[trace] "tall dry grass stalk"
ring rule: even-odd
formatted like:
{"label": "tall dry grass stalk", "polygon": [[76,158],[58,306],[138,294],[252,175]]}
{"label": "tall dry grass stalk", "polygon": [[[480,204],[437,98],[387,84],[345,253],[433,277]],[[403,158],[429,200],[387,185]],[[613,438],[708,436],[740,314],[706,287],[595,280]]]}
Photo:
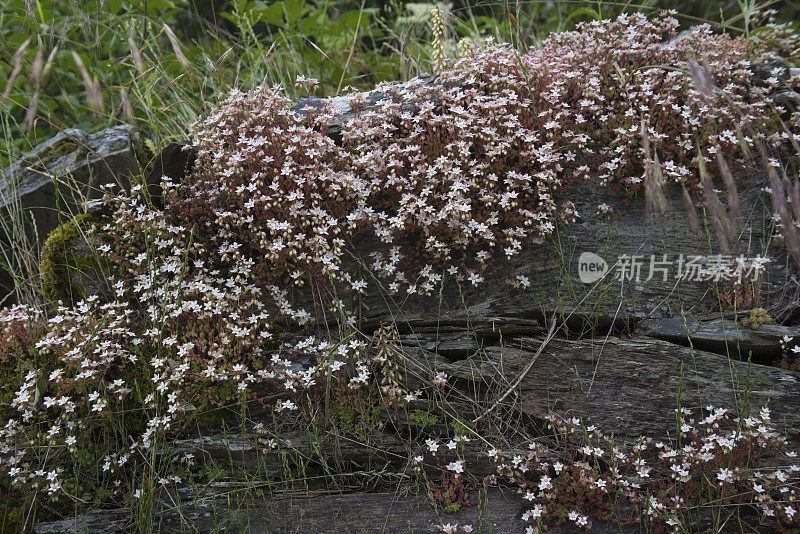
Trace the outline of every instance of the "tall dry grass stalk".
{"label": "tall dry grass stalk", "polygon": [[131,52],[131,56],[134,62],[135,69],[138,76],[141,76],[145,71],[145,67],[141,52],[135,42],[132,35],[128,32],[127,39]]}
{"label": "tall dry grass stalk", "polygon": [[133,111],[128,94],[128,89],[124,87],[120,89],[120,107],[122,115],[125,121],[132,124],[134,120],[134,116]]}
{"label": "tall dry grass stalk", "polygon": [[[700,183],[703,190],[703,196],[707,215],[715,231],[721,250],[724,254],[730,254],[738,241],[736,229],[735,218],[730,215],[721,202],[708,173],[702,152],[698,149],[698,168],[700,176]],[[731,178],[730,186],[734,188],[733,195],[738,198],[735,192],[735,187]]]}
{"label": "tall dry grass stalk", "polygon": [[187,71],[191,71],[191,66],[189,62],[183,53],[178,40],[175,34],[168,24],[164,23],[162,25],[165,32],[169,40],[177,59],[181,64]]}
{"label": "tall dry grass stalk", "polygon": [[645,159],[645,172],[644,185],[647,211],[650,216],[662,216],[666,211],[666,198],[663,190],[664,182],[662,170],[657,153],[651,156],[650,143],[647,122],[643,119],[641,125],[641,131],[642,147]]}
{"label": "tall dry grass stalk", "polygon": [[23,60],[25,53],[31,42],[30,38],[23,42],[14,54],[11,60],[12,70],[3,92],[3,100],[7,99],[11,92],[13,87],[22,71],[23,65]]}
{"label": "tall dry grass stalk", "polygon": [[692,232],[695,236],[700,236],[702,233],[702,228],[697,211],[686,186],[685,181],[682,180],[680,184],[682,192],[682,198],[687,216],[690,228]]}
{"label": "tall dry grass stalk", "polygon": [[800,221],[800,207],[797,206],[797,199],[800,200],[800,185],[796,180],[792,188],[790,194],[792,198],[792,210],[795,215],[793,218],[787,203],[787,192],[783,184],[791,185],[787,176],[783,173],[783,179],[782,181],[774,167],[769,166],[768,171],[770,179],[771,193],[773,213],[778,216],[779,221],[785,244],[796,265],[800,267],[800,230],[798,230],[797,222]]}
{"label": "tall dry grass stalk", "polygon": [[742,214],[734,181],[733,176],[720,148],[717,145],[717,160],[719,171],[727,190],[728,216],[729,220],[734,221],[742,218]]}
{"label": "tall dry grass stalk", "polygon": [[103,97],[98,78],[91,76],[78,53],[72,50],[71,54],[80,73],[83,79],[89,107],[96,115],[102,115],[104,111]]}

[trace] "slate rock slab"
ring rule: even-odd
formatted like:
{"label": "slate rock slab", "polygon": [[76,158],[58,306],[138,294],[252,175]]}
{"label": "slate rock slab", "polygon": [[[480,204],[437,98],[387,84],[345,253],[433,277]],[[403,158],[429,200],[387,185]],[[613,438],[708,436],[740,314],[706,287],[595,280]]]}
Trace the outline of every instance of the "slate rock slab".
{"label": "slate rock slab", "polygon": [[111,183],[124,187],[130,187],[130,176],[139,173],[141,169],[135,153],[134,143],[139,142],[140,136],[132,127],[125,125],[108,128],[92,134],[76,129],[65,130],[27,153],[3,171],[4,180],[0,184],[0,209],[7,210],[17,201],[29,219],[32,213],[36,221],[38,234],[41,239],[59,224],[59,220],[80,206],[82,201],[96,199],[102,196],[99,187]]}
{"label": "slate rock slab", "polygon": [[637,324],[637,334],[668,341],[686,346],[691,345],[698,349],[710,351],[742,360],[752,357],[752,361],[764,364],[771,364],[781,360],[783,353],[781,342],[785,337],[797,339],[786,344],[789,350],[800,341],[800,327],[764,324],[755,329],[743,325],[741,321],[722,319],[703,321],[697,318],[690,318],[649,319]]}
{"label": "slate rock slab", "polygon": [[[528,503],[510,488],[490,488],[481,496],[473,489],[470,496],[480,501],[475,506],[465,507],[454,513],[446,513],[434,507],[424,493],[417,494],[413,488],[406,487],[396,493],[339,493],[325,494],[317,492],[262,498],[248,497],[246,490],[237,495],[235,485],[211,484],[207,489],[208,495],[197,495],[195,500],[180,500],[180,511],[175,510],[172,503],[155,507],[153,517],[160,533],[199,532],[298,534],[371,534],[380,532],[386,534],[439,534],[444,524],[471,525],[474,532],[490,532],[506,534],[523,534],[527,525],[520,517]],[[34,530],[37,534],[55,534],[77,532],[113,534],[131,531],[130,524],[126,524],[127,513],[121,510],[93,511],[69,520],[39,523]],[[639,532],[639,525],[617,526],[595,522],[591,531],[598,534],[623,534]],[[554,534],[586,532],[571,524],[547,530]],[[227,496],[214,498],[214,493]]]}
{"label": "slate rock slab", "polygon": [[[634,443],[640,435],[661,439],[675,435],[675,411],[680,397],[681,405],[699,415],[699,409],[708,405],[729,409],[734,413],[744,405],[745,391],[751,389],[747,413],[756,415],[762,406],[768,405],[777,429],[785,433],[795,451],[800,444],[800,373],[773,367],[743,362],[720,355],[649,338],[594,340],[569,340],[554,338],[544,348],[520,386],[506,401],[516,401],[518,409],[540,421],[551,411],[575,414],[607,434],[613,433],[620,442]],[[493,383],[496,392],[505,392],[543,343],[545,337],[523,337],[509,340],[505,347],[487,347],[482,357],[440,366],[456,381]]]}
{"label": "slate rock slab", "polygon": [[[22,221],[32,242],[41,244],[50,232],[73,215],[83,213],[83,202],[102,197],[100,186],[110,183],[129,189],[131,176],[138,174],[141,170],[136,152],[142,138],[131,126],[123,125],[108,128],[92,134],[76,129],[65,130],[36,147],[0,173],[0,215],[8,220],[12,211]],[[7,235],[3,225],[0,229],[0,246],[7,251],[13,238]],[[3,271],[0,275],[0,286],[7,292],[13,288],[13,283]]]}
{"label": "slate rock slab", "polygon": [[[485,274],[486,282],[477,285],[445,283],[441,296],[387,295],[373,287],[363,300],[365,321],[373,323],[394,319],[400,322],[417,323],[435,320],[478,320],[497,315],[530,320],[542,319],[554,315],[579,329],[588,326],[603,329],[628,330],[643,319],[689,316],[706,317],[719,312],[720,301],[716,290],[728,291],[731,283],[720,282],[717,287],[710,281],[678,278],[679,261],[695,257],[705,258],[721,253],[711,235],[711,250],[707,238],[693,235],[686,221],[686,212],[677,186],[667,188],[668,202],[666,215],[656,218],[647,215],[643,195],[630,199],[615,197],[591,180],[577,184],[561,198],[575,202],[581,217],[574,223],[560,228],[556,234],[542,241],[529,242],[518,255],[509,260],[498,258],[493,269]],[[761,255],[770,259],[759,283],[764,307],[773,308],[778,319],[785,318],[794,308],[794,302],[783,289],[797,287],[797,269],[787,258],[785,249],[775,246],[765,251],[755,245],[770,235],[767,198],[762,191],[764,176],[742,173],[737,176],[738,196],[746,215],[740,226],[745,236],[735,254],[750,258]],[[578,273],[580,255],[585,252],[595,253],[605,261],[609,269],[605,278],[593,283],[582,283]],[[369,265],[370,252],[382,249],[380,243],[363,238],[353,242],[354,251]],[[638,278],[621,279],[619,261],[623,256],[636,257],[639,264]],[[600,201],[612,205],[617,216],[598,215],[595,208]],[[667,255],[666,273],[650,271],[651,257],[661,262]],[[514,288],[510,283],[518,276],[525,276],[531,282],[528,288]]]}

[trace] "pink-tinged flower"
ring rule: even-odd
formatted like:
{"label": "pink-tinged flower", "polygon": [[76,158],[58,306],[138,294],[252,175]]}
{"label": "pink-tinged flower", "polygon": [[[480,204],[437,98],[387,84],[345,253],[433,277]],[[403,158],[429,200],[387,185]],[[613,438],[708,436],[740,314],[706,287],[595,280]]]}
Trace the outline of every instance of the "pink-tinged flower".
{"label": "pink-tinged flower", "polygon": [[453,462],[452,462],[446,466],[448,470],[452,471],[458,474],[462,473],[464,469],[463,470],[464,461],[462,460],[458,460]]}
{"label": "pink-tinged flower", "polygon": [[725,483],[723,482],[732,483],[733,481],[733,472],[729,469],[725,468],[721,468],[717,474],[717,479],[720,480],[720,483]]}

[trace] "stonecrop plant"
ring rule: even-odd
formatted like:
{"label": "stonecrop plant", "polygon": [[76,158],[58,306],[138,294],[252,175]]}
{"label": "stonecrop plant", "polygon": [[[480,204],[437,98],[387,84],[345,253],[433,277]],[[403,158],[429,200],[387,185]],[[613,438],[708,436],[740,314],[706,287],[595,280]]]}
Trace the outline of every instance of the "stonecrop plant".
{"label": "stonecrop plant", "polygon": [[[717,151],[734,158],[755,147],[754,129],[769,131],[765,142],[779,147],[791,136],[774,120],[775,95],[788,72],[776,66],[762,85],[755,84],[754,68],[769,61],[768,55],[744,39],[716,34],[703,25],[676,39],[678,20],[668,15],[651,20],[638,13],[611,21],[582,24],[576,31],[554,34],[539,47],[520,56],[510,45],[489,43],[448,64],[434,80],[416,79],[404,84],[385,83],[378,86],[384,97],[376,109],[360,112],[366,101],[362,93],[349,99],[357,116],[343,125],[341,147],[326,135],[338,112],[331,104],[317,113],[310,106],[295,115],[279,88],[262,86],[229,95],[194,131],[199,158],[188,201],[203,219],[203,231],[220,250],[234,245],[253,258],[258,273],[289,274],[291,279],[303,284],[305,271],[334,275],[361,291],[365,282],[340,270],[347,239],[369,233],[386,246],[376,253],[371,268],[385,278],[391,291],[430,293],[444,273],[477,284],[496,257],[517,255],[524,242],[550,234],[558,223],[578,216],[570,202],[556,199],[575,180],[596,179],[613,191],[631,195],[642,187],[649,158],[657,157],[666,182],[697,186],[697,154],[714,163]],[[692,62],[700,62],[713,86],[697,89],[691,75]],[[800,120],[796,111],[787,124],[797,132]],[[297,81],[310,91],[315,81],[302,78]],[[643,135],[647,143],[647,159],[643,151]]]}
{"label": "stonecrop plant", "polygon": [[768,407],[762,408],[757,416],[738,419],[725,409],[708,406],[696,418],[689,409],[681,408],[677,412],[678,429],[676,437],[669,442],[643,438],[631,450],[623,450],[594,426],[585,427],[579,419],[552,415],[548,420],[563,450],[535,442],[530,444],[530,453],[507,459],[493,449],[487,454],[496,461],[498,475],[516,486],[530,505],[521,518],[530,524],[527,533],[539,532],[543,525],[568,522],[578,527],[590,528],[592,518],[624,524],[642,522],[655,532],[711,530],[715,519],[712,510],[715,504],[735,506],[761,517],[762,523],[780,531],[788,531],[800,525],[800,510],[797,505],[800,491],[800,465],[796,453],[785,450],[786,439],[773,428]]}
{"label": "stonecrop plant", "polygon": [[[222,401],[253,400],[257,384],[285,393],[273,407],[279,415],[313,410],[324,385],[334,382],[340,395],[362,401],[377,393],[385,405],[402,405],[430,393],[447,377],[431,377],[431,391],[405,391],[395,380],[386,350],[371,348],[368,338],[280,340],[273,325],[279,320],[303,324],[315,318],[291,299],[292,286],[329,283],[364,293],[368,281],[345,266],[351,240],[374,239],[381,245],[368,266],[392,292],[429,294],[447,276],[478,285],[496,260],[518,254],[526,242],[552,233],[558,223],[580,216],[562,194],[576,180],[597,179],[614,192],[632,195],[641,188],[646,166],[642,159],[642,131],[667,180],[695,187],[697,150],[711,162],[717,150],[733,158],[756,143],[750,128],[768,132],[765,142],[778,147],[800,128],[800,115],[793,113],[784,131],[773,119],[774,97],[786,73],[778,66],[761,85],[754,85],[753,67],[770,59],[746,40],[717,34],[702,25],[676,40],[677,20],[668,14],[652,20],[638,14],[579,26],[576,31],[553,35],[539,47],[520,55],[509,45],[490,43],[444,63],[436,77],[377,87],[385,95],[376,110],[365,111],[363,94],[350,97],[356,117],[341,126],[341,143],[327,135],[339,112],[332,104],[295,113],[280,88],[263,86],[233,92],[193,128],[196,167],[182,184],[163,182],[164,208],[153,206],[142,187],[114,201],[111,222],[93,231],[103,243],[99,250],[116,266],[110,276],[113,294],[89,297],[73,308],[61,306],[49,315],[22,306],[1,312],[0,366],[15,354],[20,359],[19,385],[0,433],[0,472],[13,492],[34,490],[52,500],[103,490],[106,502],[129,502],[171,483],[149,471],[151,448],[206,408]],[[447,465],[447,487],[433,487],[449,504],[469,502],[461,484],[462,458]],[[706,454],[703,464],[729,470],[714,440],[707,450],[681,451],[678,456]],[[697,90],[688,71],[695,58],[707,71],[715,86]],[[500,473],[522,486],[547,490],[544,474],[534,482],[514,472],[520,462]],[[568,467],[599,492],[592,460]],[[766,493],[764,501],[782,523],[795,520],[794,513]],[[666,507],[680,493],[668,487],[656,502]],[[99,464],[98,476],[89,476],[79,466]],[[315,81],[301,78],[296,82],[310,94]],[[545,514],[544,503],[527,514],[531,519]],[[588,525],[581,510],[575,524]],[[606,473],[606,484],[622,484]],[[713,488],[725,500],[731,493]],[[747,434],[750,441],[770,436]]]}

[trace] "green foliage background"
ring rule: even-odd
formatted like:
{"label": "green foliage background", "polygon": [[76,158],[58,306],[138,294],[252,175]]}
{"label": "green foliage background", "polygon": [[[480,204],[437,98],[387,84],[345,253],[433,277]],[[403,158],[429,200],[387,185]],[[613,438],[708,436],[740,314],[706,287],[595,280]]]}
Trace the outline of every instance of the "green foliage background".
{"label": "green foliage background", "polygon": [[[263,82],[282,83],[291,95],[294,79],[298,73],[320,79],[319,97],[335,94],[350,86],[365,90],[381,80],[403,80],[430,69],[430,30],[428,13],[435,3],[364,0],[198,0],[8,0],[0,6],[0,165],[5,165],[21,153],[65,128],[80,128],[90,131],[127,121],[153,133],[157,146],[173,138],[185,137],[187,127],[220,92]],[[800,13],[800,2],[740,0],[718,1],[652,0],[625,2],[471,0],[455,0],[443,6],[449,31],[446,46],[453,50],[461,37],[476,40],[491,36],[525,47],[536,44],[551,31],[569,29],[582,20],[612,17],[623,11],[677,9],[686,24],[708,21],[724,31],[743,32],[748,12],[778,9],[777,21],[794,21]]]}

